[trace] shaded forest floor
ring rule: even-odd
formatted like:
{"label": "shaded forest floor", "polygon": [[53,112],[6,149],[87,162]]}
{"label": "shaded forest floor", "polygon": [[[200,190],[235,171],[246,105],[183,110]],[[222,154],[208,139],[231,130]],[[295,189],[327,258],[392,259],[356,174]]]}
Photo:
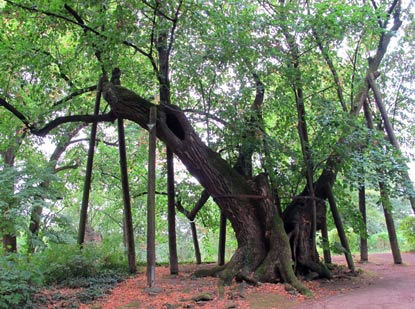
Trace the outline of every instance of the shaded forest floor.
{"label": "shaded forest floor", "polygon": [[83,304],[78,296],[82,294],[82,288],[73,289],[65,288],[43,290],[40,295],[48,299],[48,304],[43,303],[42,308],[76,308],[87,309],[142,308],[224,308],[333,308],[413,308],[415,300],[413,289],[415,285],[415,253],[407,253],[403,254],[404,265],[393,265],[391,253],[369,254],[369,263],[362,264],[356,263],[358,275],[352,275],[347,271],[343,257],[336,256],[332,260],[340,266],[334,273],[334,278],[330,280],[323,279],[310,282],[303,282],[312,290],[314,297],[308,299],[292,290],[287,290],[283,284],[262,284],[256,287],[235,283],[228,287],[221,287],[216,278],[194,278],[190,275],[197,269],[208,266],[186,265],[181,265],[179,276],[170,276],[168,267],[156,267],[156,290],[146,290],[146,278],[143,272],[120,283],[112,290],[108,290],[106,295],[89,304]]}

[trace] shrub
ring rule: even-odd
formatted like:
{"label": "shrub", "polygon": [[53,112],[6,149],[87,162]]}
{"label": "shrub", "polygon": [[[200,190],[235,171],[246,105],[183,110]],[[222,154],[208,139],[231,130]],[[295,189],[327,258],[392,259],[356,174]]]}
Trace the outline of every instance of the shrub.
{"label": "shrub", "polygon": [[[337,254],[342,254],[345,250],[342,246],[336,229],[333,229],[329,231],[328,235],[329,237],[330,247],[333,252]],[[346,236],[348,240],[349,245],[351,252],[357,252],[359,249],[360,240],[360,236],[356,233],[354,232],[353,228],[349,228],[344,232],[346,232]]]}
{"label": "shrub", "polygon": [[32,294],[36,291],[36,286],[40,286],[42,283],[42,276],[37,268],[27,262],[27,258],[18,254],[9,254],[4,257],[0,251],[0,308],[21,308],[25,305],[29,305]]}
{"label": "shrub", "polygon": [[128,265],[126,256],[122,253],[121,249],[110,243],[107,244],[84,244],[82,251],[77,244],[51,244],[50,247],[35,256],[35,262],[39,267],[44,275],[46,284],[55,284],[66,283],[74,278],[87,278],[100,276],[109,272],[113,272],[128,273]]}
{"label": "shrub", "polygon": [[44,276],[46,284],[62,283],[68,279],[82,277],[91,277],[97,275],[102,267],[102,260],[98,250],[94,246],[86,245],[81,251],[78,245],[70,244],[51,244],[50,247],[35,256],[35,263],[38,264]]}
{"label": "shrub", "polygon": [[390,246],[389,242],[388,233],[386,232],[380,232],[369,236],[368,241],[368,246],[370,251],[386,251],[390,250]]}
{"label": "shrub", "polygon": [[399,231],[403,236],[406,242],[408,248],[406,249],[411,250],[415,250],[415,217],[413,216],[410,216],[406,217],[400,222]]}
{"label": "shrub", "polygon": [[104,270],[110,270],[123,273],[127,273],[129,271],[128,266],[128,262],[127,255],[123,253],[123,249],[116,245],[112,242],[105,242],[101,245],[95,248],[101,251],[100,256],[101,256],[102,266]]}

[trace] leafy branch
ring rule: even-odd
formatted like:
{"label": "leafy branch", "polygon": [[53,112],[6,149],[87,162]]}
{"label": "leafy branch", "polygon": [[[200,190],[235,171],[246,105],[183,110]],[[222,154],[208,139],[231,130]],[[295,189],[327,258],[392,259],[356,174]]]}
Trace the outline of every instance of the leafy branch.
{"label": "leafy branch", "polygon": [[[37,9],[36,6],[31,7],[20,4],[14,2],[9,0],[5,0],[8,4],[15,6],[33,13],[39,13],[51,17],[57,18],[65,21],[72,24],[80,27],[84,30],[92,33],[105,40],[109,39],[106,35],[92,28],[85,24],[81,18],[74,20],[63,15],[51,12],[44,10]],[[157,72],[157,65],[152,55],[136,45],[131,42],[126,40],[121,40],[122,44],[129,47],[133,48],[137,52],[149,59],[154,70]],[[64,5],[68,7],[68,5]],[[78,14],[75,15],[79,16]]]}
{"label": "leafy branch", "polygon": [[0,98],[0,106],[4,107],[8,110],[20,120],[32,134],[43,137],[45,136],[53,129],[64,123],[79,122],[89,123],[98,122],[103,122],[107,121],[112,122],[117,118],[112,112],[100,115],[74,115],[58,117],[47,124],[41,128],[37,128],[32,124],[29,121],[24,115],[13,106],[6,101],[2,98]]}

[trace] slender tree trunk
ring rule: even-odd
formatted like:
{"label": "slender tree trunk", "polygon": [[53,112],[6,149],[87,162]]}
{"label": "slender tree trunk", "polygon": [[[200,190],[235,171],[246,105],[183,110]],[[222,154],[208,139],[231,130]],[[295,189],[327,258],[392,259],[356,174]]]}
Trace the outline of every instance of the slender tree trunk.
{"label": "slender tree trunk", "polygon": [[196,226],[194,220],[196,216],[200,209],[204,206],[208,199],[209,199],[210,195],[206,190],[203,190],[203,191],[198,201],[190,212],[185,209],[184,208],[180,200],[177,201],[176,206],[178,210],[182,213],[189,219],[192,236],[197,264],[202,264],[200,249],[197,234]]}
{"label": "slender tree trunk", "polygon": [[321,231],[323,244],[323,248],[324,262],[327,264],[331,264],[332,262],[331,258],[330,245],[328,235],[327,223],[327,219],[326,215],[325,215],[322,221],[321,226]]}
{"label": "slender tree trunk", "polygon": [[221,210],[220,219],[219,239],[218,252],[218,265],[224,265],[225,263],[225,257],[226,237],[226,225],[227,221],[226,217],[222,211]]}
{"label": "slender tree trunk", "polygon": [[29,231],[27,238],[28,253],[34,253],[35,249],[35,239],[38,238],[39,231],[40,229],[41,217],[43,209],[40,205],[35,205],[31,212],[30,218]]}
{"label": "slender tree trunk", "polygon": [[129,269],[130,273],[136,273],[137,270],[136,265],[134,234],[132,218],[131,205],[128,176],[125,137],[123,119],[118,117],[118,127],[119,147],[120,163],[121,177],[123,198],[124,212],[126,232],[128,259]]}
{"label": "slender tree trunk", "polygon": [[128,254],[128,243],[127,228],[126,219],[124,215],[123,220],[122,228],[123,234],[123,244],[124,252],[127,256]]}
{"label": "slender tree trunk", "polygon": [[366,209],[365,186],[364,175],[359,178],[358,192],[359,200],[359,210],[361,214],[362,218],[363,227],[361,228],[360,235],[360,252],[361,262],[367,262],[368,260],[368,255],[367,234],[367,226]]}
{"label": "slender tree trunk", "polygon": [[[400,251],[396,234],[394,222],[391,211],[392,208],[389,200],[389,196],[384,182],[380,181],[379,185],[381,200],[388,232],[389,239],[394,261],[395,264],[401,264],[402,262]],[[369,104],[367,100],[364,103],[364,112],[366,120],[367,126],[370,130],[374,130],[374,126]],[[381,179],[384,172],[378,168],[377,173]]]}
{"label": "slender tree trunk", "polygon": [[[402,155],[401,149],[396,137],[394,131],[392,124],[390,123],[386,108],[383,103],[382,97],[380,92],[376,84],[374,74],[369,74],[368,79],[369,83],[374,95],[376,104],[377,105],[383,121],[384,127],[390,142],[396,150],[398,150],[399,154]],[[404,186],[409,200],[414,213],[415,215],[415,194],[412,182],[410,178],[407,170],[402,172],[404,179]]]}
{"label": "slender tree trunk", "polygon": [[[298,127],[297,125],[301,145],[304,162],[306,169],[307,180],[307,184],[308,192],[310,193],[312,210],[311,237],[312,248],[316,248],[316,242],[317,220],[317,210],[316,197],[314,189],[313,172],[313,165],[310,146],[309,143],[307,126],[306,121],[305,108],[303,100],[303,93],[301,88],[297,88],[296,93],[297,110],[298,118]],[[297,73],[300,75],[300,72]],[[301,84],[301,81],[298,82]]]}
{"label": "slender tree trunk", "polygon": [[[136,265],[135,244],[134,237],[134,231],[131,208],[131,202],[129,186],[128,173],[127,159],[125,138],[124,123],[122,117],[118,117],[118,123],[117,121],[118,129],[119,150],[120,164],[120,169],[122,189],[124,217],[123,220],[123,241],[127,248],[127,253],[129,268],[130,273],[136,273],[137,270]],[[111,83],[115,85],[121,85],[120,76],[121,76],[121,72],[119,68],[114,68],[112,72]]]}
{"label": "slender tree trunk", "polygon": [[383,207],[386,225],[387,227],[390,244],[392,252],[393,258],[395,264],[402,264],[402,260],[401,256],[397,237],[393,217],[391,211],[392,207],[390,203],[389,196],[384,182],[379,182],[379,186],[381,198],[381,202]]}
{"label": "slender tree trunk", "polygon": [[327,190],[328,199],[330,207],[333,217],[338,233],[341,243],[345,251],[345,256],[348,266],[348,267],[353,273],[355,270],[354,264],[353,260],[348,242],[347,237],[345,233],[341,219],[341,217],[338,211],[335,199],[331,187],[328,187]]}
{"label": "slender tree trunk", "polygon": [[179,270],[178,263],[177,249],[176,236],[176,227],[175,196],[174,171],[174,156],[172,151],[167,147],[166,151],[167,153],[167,169],[168,203],[168,224],[169,246],[169,251],[170,273],[173,274],[178,274]]}
{"label": "slender tree trunk", "polygon": [[295,38],[284,26],[283,28],[283,32],[290,50],[291,58],[288,66],[293,70],[294,78],[292,83],[292,87],[295,97],[297,113],[297,128],[306,172],[307,190],[311,198],[312,215],[310,240],[313,251],[316,250],[317,213],[317,207],[316,196],[314,186],[313,174],[314,166],[311,151],[308,134],[306,118],[306,113],[304,101],[303,85],[302,74],[300,64],[299,48]]}
{"label": "slender tree trunk", "polygon": [[194,246],[196,262],[199,266],[202,263],[201,254],[198,239],[197,235],[197,231],[196,226],[194,221],[193,220],[190,224],[192,235],[193,242]]}
{"label": "slender tree trunk", "polygon": [[[87,221],[88,206],[89,202],[89,197],[91,186],[94,155],[96,140],[96,136],[98,123],[94,122],[92,125],[89,144],[86,172],[84,183],[83,191],[83,195],[80,213],[80,217],[78,233],[78,244],[81,245],[84,243],[85,233]],[[101,77],[98,83],[98,88],[96,93],[96,97],[94,111],[94,115],[98,115],[100,110],[101,93],[102,93],[103,78]]]}
{"label": "slender tree trunk", "polygon": [[147,218],[147,283],[148,287],[153,287],[155,283],[155,262],[156,258],[155,245],[155,197],[156,175],[156,169],[155,171],[156,164],[156,127],[157,107],[153,105],[150,109],[150,113],[148,125],[150,133],[149,136],[149,148],[148,171],[148,185]]}
{"label": "slender tree trunk", "polygon": [[[16,228],[13,222],[13,226],[9,226],[9,230],[4,231],[0,231],[4,233],[2,236],[3,246],[5,253],[17,252],[18,248],[17,247],[17,243]],[[5,150],[0,152],[0,154],[3,158],[5,168],[14,168],[16,156],[17,151],[21,144],[24,139],[16,134],[16,144]],[[12,178],[7,189],[11,198],[14,194],[16,178]],[[15,207],[14,202],[9,202],[12,203],[7,206],[11,208]]]}

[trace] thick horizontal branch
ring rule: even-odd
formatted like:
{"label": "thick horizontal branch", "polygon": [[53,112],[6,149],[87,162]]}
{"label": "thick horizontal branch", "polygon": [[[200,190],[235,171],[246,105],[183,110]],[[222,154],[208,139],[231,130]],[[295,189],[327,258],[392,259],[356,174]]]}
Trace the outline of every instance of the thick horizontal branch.
{"label": "thick horizontal branch", "polygon": [[[96,121],[111,121],[111,122],[115,120],[115,116],[110,113],[102,115],[97,116],[89,115],[81,115],[60,117],[54,120],[42,128],[37,130],[29,121],[24,114],[4,99],[0,97],[0,106],[4,107],[20,120],[31,132],[33,134],[40,136],[45,136],[50,131],[59,125],[63,123],[72,122],[84,122],[88,123]],[[56,106],[64,102],[69,100],[74,97],[83,93],[95,90],[97,87],[96,85],[78,90],[61,100],[55,103],[54,106]],[[96,117],[96,120],[95,120],[90,117]]]}
{"label": "thick horizontal branch", "polygon": [[4,107],[17,117],[19,119],[24,123],[27,128],[31,129],[32,127],[32,126],[24,115],[13,106],[7,102],[7,101],[2,98],[0,98],[0,105]]}
{"label": "thick horizontal branch", "polygon": [[78,115],[59,117],[50,122],[42,128],[38,129],[31,129],[31,133],[40,136],[44,137],[53,129],[57,127],[62,124],[72,122],[82,122],[87,123],[108,121],[113,122],[116,118],[111,112],[106,114],[100,115]]}

